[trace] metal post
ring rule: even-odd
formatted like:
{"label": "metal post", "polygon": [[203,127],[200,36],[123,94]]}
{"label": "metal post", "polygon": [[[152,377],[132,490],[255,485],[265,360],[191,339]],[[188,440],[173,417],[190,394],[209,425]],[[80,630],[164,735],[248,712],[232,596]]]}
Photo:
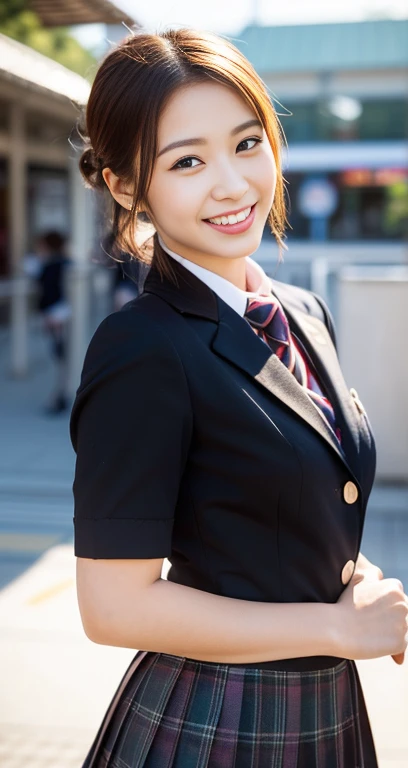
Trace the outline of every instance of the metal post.
{"label": "metal post", "polygon": [[329,300],[328,282],[329,270],[329,264],[327,256],[317,256],[312,259],[310,267],[311,285],[311,290],[320,295],[328,304]]}
{"label": "metal post", "polygon": [[11,341],[11,357],[10,366],[12,376],[21,377],[27,375],[28,365],[28,323],[27,300],[27,281],[21,273],[21,263],[26,243],[26,163],[25,140],[25,115],[23,106],[17,102],[11,104],[10,117],[10,150],[9,164],[10,174],[10,246],[11,262],[10,266],[11,278],[11,319],[10,323]]}
{"label": "metal post", "polygon": [[78,157],[69,159],[72,215],[71,220],[71,256],[73,263],[69,277],[69,292],[72,309],[72,317],[70,327],[69,360],[69,389],[73,395],[79,384],[83,361],[89,339],[90,289],[90,277],[91,269],[89,257],[94,225],[94,215],[92,201],[92,193],[85,188],[78,166]]}

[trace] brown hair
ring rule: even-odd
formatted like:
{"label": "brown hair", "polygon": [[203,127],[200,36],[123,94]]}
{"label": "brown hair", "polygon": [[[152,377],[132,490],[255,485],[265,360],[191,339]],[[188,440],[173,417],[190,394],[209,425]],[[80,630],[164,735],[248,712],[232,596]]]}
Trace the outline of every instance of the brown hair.
{"label": "brown hair", "polygon": [[98,69],[87,104],[85,138],[87,145],[80,160],[80,169],[88,185],[97,189],[107,189],[102,173],[103,168],[108,167],[119,177],[134,186],[133,204],[131,210],[126,210],[111,197],[113,234],[120,249],[147,263],[153,258],[160,271],[168,273],[166,259],[155,235],[153,239],[153,252],[137,244],[138,223],[140,219],[140,211],[148,211],[147,196],[157,151],[157,130],[160,116],[165,105],[176,89],[182,86],[210,79],[234,88],[252,108],[264,127],[274,155],[277,171],[277,181],[273,205],[268,218],[268,222],[281,250],[285,247],[283,241],[286,221],[284,180],[282,175],[280,154],[283,138],[283,132],[265,85],[250,63],[232,43],[218,36],[189,29],[177,29],[157,34],[135,33],[125,39],[106,56]]}

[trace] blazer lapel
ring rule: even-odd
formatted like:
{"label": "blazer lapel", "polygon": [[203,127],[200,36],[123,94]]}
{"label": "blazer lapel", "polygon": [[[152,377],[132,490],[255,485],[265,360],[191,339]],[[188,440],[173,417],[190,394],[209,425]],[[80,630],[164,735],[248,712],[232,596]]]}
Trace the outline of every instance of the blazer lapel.
{"label": "blazer lapel", "polygon": [[281,303],[289,322],[291,330],[301,341],[315,368],[319,378],[335,411],[337,421],[340,427],[342,435],[342,444],[345,454],[357,473],[361,463],[359,455],[361,434],[360,427],[360,417],[344,378],[340,365],[337,353],[325,323],[312,315],[307,315],[291,306],[280,295],[274,283],[273,291]]}
{"label": "blazer lapel", "polygon": [[313,361],[325,385],[337,414],[341,416],[340,425],[344,439],[341,447],[320,411],[313,403],[294,377],[271,350],[254,332],[250,325],[204,283],[178,262],[170,260],[175,282],[160,276],[157,269],[151,268],[144,285],[144,292],[157,294],[183,314],[209,319],[214,323],[215,331],[210,344],[213,351],[251,376],[270,393],[280,400],[319,433],[345,464],[351,473],[356,477],[350,466],[349,461],[357,466],[358,427],[355,418],[355,407],[350,395],[344,382],[332,343],[324,323],[302,312],[294,310],[282,301],[282,305],[288,317],[292,330],[295,329]]}
{"label": "blazer lapel", "polygon": [[212,348],[216,353],[234,364],[251,376],[273,395],[279,399],[303,419],[323,437],[348,466],[347,458],[332,431],[318,409],[313,403],[302,387],[301,388],[293,375],[272,351],[254,332],[248,323],[219,298],[219,321],[216,333],[212,341]]}

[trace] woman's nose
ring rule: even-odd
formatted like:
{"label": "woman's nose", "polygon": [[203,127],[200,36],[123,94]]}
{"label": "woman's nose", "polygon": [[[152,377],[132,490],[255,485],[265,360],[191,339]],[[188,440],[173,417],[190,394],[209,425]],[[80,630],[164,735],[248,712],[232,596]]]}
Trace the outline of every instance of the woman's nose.
{"label": "woman's nose", "polygon": [[214,184],[212,190],[212,197],[216,200],[220,201],[227,198],[235,200],[239,200],[245,195],[249,188],[248,182],[236,168],[230,164],[223,164],[219,171],[217,180]]}

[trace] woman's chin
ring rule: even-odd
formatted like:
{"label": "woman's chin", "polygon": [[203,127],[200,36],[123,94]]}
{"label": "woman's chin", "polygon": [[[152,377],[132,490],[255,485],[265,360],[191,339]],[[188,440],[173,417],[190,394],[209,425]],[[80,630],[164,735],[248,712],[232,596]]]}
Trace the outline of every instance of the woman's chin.
{"label": "woman's chin", "polygon": [[222,248],[219,249],[219,255],[228,258],[243,258],[256,252],[260,245],[262,238],[262,233],[255,235],[252,232],[250,237],[230,237],[231,242],[224,244]]}

